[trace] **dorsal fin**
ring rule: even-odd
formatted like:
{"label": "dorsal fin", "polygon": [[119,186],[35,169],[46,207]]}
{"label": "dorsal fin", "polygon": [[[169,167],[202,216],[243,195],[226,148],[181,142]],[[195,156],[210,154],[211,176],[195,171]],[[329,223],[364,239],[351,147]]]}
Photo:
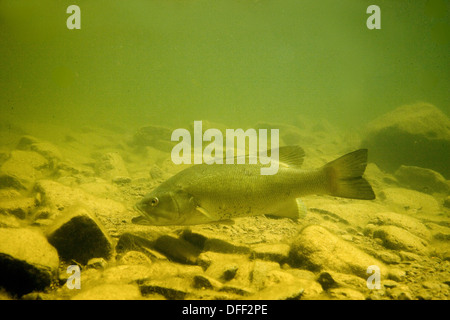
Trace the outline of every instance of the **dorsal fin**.
{"label": "dorsal fin", "polygon": [[304,159],[305,153],[303,149],[299,146],[294,145],[296,146],[284,146],[279,148],[279,160],[280,164],[284,164],[288,166],[289,167],[294,167],[299,168],[302,166]]}

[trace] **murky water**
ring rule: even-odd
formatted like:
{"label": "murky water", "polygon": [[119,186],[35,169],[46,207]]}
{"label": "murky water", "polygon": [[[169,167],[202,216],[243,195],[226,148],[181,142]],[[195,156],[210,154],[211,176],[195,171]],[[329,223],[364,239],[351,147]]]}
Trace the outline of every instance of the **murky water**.
{"label": "murky water", "polygon": [[[23,286],[0,277],[4,298],[164,299],[449,299],[450,182],[449,57],[449,3],[441,0],[419,1],[269,1],[76,1],[80,11],[80,29],[67,29],[69,1],[7,1],[0,1],[0,239],[0,252],[14,261],[26,261],[31,267],[0,261],[1,274],[25,276],[37,267],[38,278]],[[365,176],[375,192],[376,200],[358,200],[311,194],[301,199],[307,214],[297,221],[263,216],[237,218],[233,224],[214,223],[195,226],[145,226],[131,223],[139,213],[132,208],[146,194],[188,166],[171,162],[171,133],[179,127],[193,131],[194,121],[203,120],[203,129],[218,129],[225,135],[226,129],[279,129],[280,145],[300,145],[305,151],[303,169],[316,169],[337,157],[362,147],[370,150]],[[71,289],[66,285],[68,265],[81,266],[81,289]],[[368,288],[366,268],[377,264],[381,271],[381,289]],[[382,13],[374,20],[382,29],[369,29],[367,8],[375,3]],[[338,243],[334,251],[323,251],[331,242]],[[75,237],[84,229],[83,242]]]}

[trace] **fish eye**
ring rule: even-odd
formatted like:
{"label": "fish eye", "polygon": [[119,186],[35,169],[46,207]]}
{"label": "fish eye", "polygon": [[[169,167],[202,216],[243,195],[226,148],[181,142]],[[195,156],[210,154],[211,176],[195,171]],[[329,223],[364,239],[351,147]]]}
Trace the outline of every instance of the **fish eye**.
{"label": "fish eye", "polygon": [[155,197],[151,199],[151,203],[150,201],[152,207],[154,207],[158,205],[159,201],[160,200],[156,197]]}

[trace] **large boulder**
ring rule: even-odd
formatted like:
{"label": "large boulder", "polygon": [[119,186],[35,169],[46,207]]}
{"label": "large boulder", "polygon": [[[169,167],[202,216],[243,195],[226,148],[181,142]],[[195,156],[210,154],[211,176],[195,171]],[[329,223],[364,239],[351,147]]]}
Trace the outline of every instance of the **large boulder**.
{"label": "large boulder", "polygon": [[366,135],[362,142],[362,147],[370,149],[369,160],[376,163],[380,168],[393,173],[400,165],[409,165],[432,169],[442,174],[448,179],[450,178],[450,166],[448,166],[448,159],[450,159],[450,120],[447,115],[433,105],[425,103],[418,103],[418,104],[402,106],[380,117],[369,123]]}

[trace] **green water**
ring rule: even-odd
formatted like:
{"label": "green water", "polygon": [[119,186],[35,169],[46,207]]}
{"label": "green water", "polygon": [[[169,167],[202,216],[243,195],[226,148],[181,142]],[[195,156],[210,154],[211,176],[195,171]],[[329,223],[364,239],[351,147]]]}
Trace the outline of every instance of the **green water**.
{"label": "green water", "polygon": [[[20,1],[2,0],[0,4],[0,109],[2,118],[56,123],[85,124],[103,122],[137,127],[147,124],[186,126],[196,120],[207,120],[224,123],[232,127],[252,125],[259,121],[278,121],[291,123],[300,117],[323,118],[337,125],[358,128],[372,119],[400,105],[421,101],[430,102],[449,114],[449,3],[443,0],[423,1],[340,1],[256,0],[116,1]],[[381,9],[381,30],[370,30],[366,27],[367,7],[376,3]],[[67,6],[77,4],[81,10],[81,30],[71,30],[66,28]]]}

